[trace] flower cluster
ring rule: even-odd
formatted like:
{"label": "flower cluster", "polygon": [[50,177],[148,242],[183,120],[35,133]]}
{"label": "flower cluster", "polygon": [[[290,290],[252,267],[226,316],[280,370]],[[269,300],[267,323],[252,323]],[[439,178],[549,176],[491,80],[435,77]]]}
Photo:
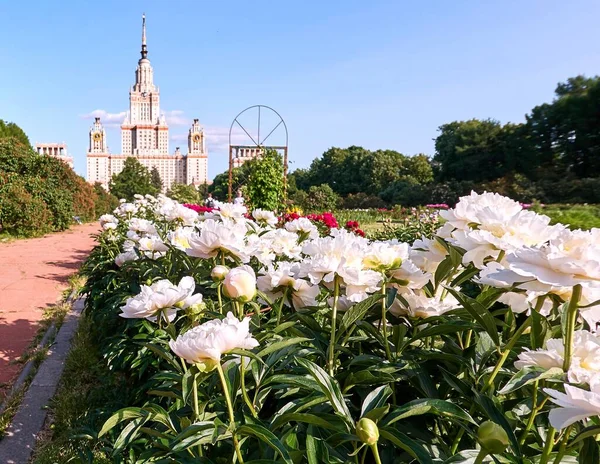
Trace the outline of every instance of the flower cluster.
{"label": "flower cluster", "polygon": [[[570,230],[508,198],[493,193],[473,194],[461,198],[454,208],[439,204],[403,211],[419,223],[418,231],[437,230],[410,243],[392,238],[368,240],[357,221],[347,221],[342,228],[331,213],[302,216],[296,212],[278,216],[275,212],[222,202],[214,209],[181,204],[165,197],[140,197],[101,217],[101,237],[111,264],[110,272],[128,284],[114,287],[135,290],[118,300],[121,318],[150,320],[136,323],[159,327],[157,338],[163,337],[162,360],[176,355],[176,374],[158,376],[163,383],[154,392],[170,388],[170,418],[194,414],[173,429],[179,434],[187,426],[199,429],[221,414],[210,433],[197,439],[194,446],[210,448],[217,440],[232,440],[236,461],[276,459],[249,444],[265,436],[288,463],[287,446],[299,456],[317,440],[325,453],[339,453],[339,462],[349,462],[361,452],[359,447],[342,444],[333,436],[356,437],[375,453],[383,440],[390,463],[427,455],[419,434],[412,434],[410,458],[393,448],[402,440],[392,426],[402,416],[404,434],[423,424],[441,462],[455,462],[458,449],[466,460],[474,445],[483,453],[503,454],[507,446],[492,447],[488,432],[502,436],[508,423],[528,449],[513,450],[498,462],[518,462],[517,453],[527,454],[530,462],[545,462],[554,445],[554,432],[540,433],[542,427],[567,428],[557,453],[574,453],[575,445],[568,445],[572,425],[600,415],[600,248],[600,230]],[[230,425],[222,428],[224,414],[212,404],[223,400],[211,390],[218,372]],[[231,455],[223,459],[224,446],[206,458],[215,462],[231,462]],[[153,434],[163,440],[156,449],[165,448],[165,428]],[[207,383],[200,393],[193,388],[198,377]],[[294,438],[284,443],[277,439],[294,429]],[[472,406],[474,391],[484,408]],[[203,449],[189,451],[193,457],[203,456]],[[227,362],[240,371],[225,373]],[[477,438],[472,430],[474,423],[480,425]]]}

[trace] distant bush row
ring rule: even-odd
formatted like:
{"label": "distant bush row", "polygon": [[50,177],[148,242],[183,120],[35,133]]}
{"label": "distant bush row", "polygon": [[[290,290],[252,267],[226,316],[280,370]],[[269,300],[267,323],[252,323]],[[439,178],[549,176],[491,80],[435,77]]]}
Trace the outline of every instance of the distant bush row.
{"label": "distant bush row", "polygon": [[37,236],[48,232],[66,230],[77,219],[84,221],[95,220],[101,215],[114,209],[118,203],[117,198],[105,191],[100,184],[90,185],[61,160],[36,153],[28,143],[15,137],[0,138],[0,232],[18,236]]}

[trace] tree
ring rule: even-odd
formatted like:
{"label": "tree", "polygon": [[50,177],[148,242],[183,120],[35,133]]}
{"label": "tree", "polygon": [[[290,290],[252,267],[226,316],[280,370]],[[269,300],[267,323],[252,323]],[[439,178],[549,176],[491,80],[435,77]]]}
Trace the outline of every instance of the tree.
{"label": "tree", "polygon": [[167,190],[166,196],[175,200],[182,203],[198,204],[200,199],[198,193],[196,189],[193,185],[189,185],[178,183],[173,183],[168,191]]}
{"label": "tree", "polygon": [[7,122],[0,119],[0,139],[12,137],[16,139],[21,143],[26,146],[31,146],[29,139],[25,132],[16,124],[11,122]]}
{"label": "tree", "polygon": [[160,193],[152,183],[151,175],[147,168],[142,165],[135,157],[126,157],[123,170],[120,173],[113,175],[110,182],[109,191],[118,198],[125,199],[129,201],[133,200],[135,194],[143,195],[148,194],[155,195]]}
{"label": "tree", "polygon": [[97,198],[95,206],[95,214],[96,218],[100,217],[103,214],[111,213],[114,209],[118,207],[119,203],[119,199],[114,195],[110,193],[103,187],[101,183],[96,182],[93,186]]}
{"label": "tree", "polygon": [[332,210],[336,209],[339,204],[340,200],[339,196],[334,192],[330,186],[326,184],[323,184],[319,186],[311,186],[308,191],[305,202],[303,206],[307,211],[320,212],[332,211]]}
{"label": "tree", "polygon": [[155,165],[151,170],[151,183],[158,192],[161,192],[163,188],[163,183],[159,172]]}
{"label": "tree", "polygon": [[281,155],[274,150],[267,150],[261,156],[253,159],[244,164],[247,170],[247,177],[246,190],[248,197],[249,206],[253,208],[258,208],[276,211],[281,209],[284,197],[283,162]]}
{"label": "tree", "polygon": [[209,191],[209,184],[207,183],[203,183],[198,185],[197,189],[198,195],[199,200],[201,201],[206,198]]}

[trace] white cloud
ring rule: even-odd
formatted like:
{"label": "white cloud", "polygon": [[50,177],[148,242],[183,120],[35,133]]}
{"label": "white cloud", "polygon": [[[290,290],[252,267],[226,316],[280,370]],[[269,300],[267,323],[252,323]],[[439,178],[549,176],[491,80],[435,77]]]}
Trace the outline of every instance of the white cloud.
{"label": "white cloud", "polygon": [[108,127],[115,127],[120,126],[123,122],[126,115],[126,111],[121,112],[117,113],[111,113],[101,109],[97,109],[91,112],[80,116],[83,119],[93,119],[97,117],[101,119],[102,124]]}
{"label": "white cloud", "polygon": [[191,125],[191,120],[184,115],[184,111],[180,110],[173,110],[169,111],[165,111],[164,113],[168,126],[187,126]]}
{"label": "white cloud", "polygon": [[[207,126],[204,131],[205,131],[208,153],[228,153],[229,147],[229,127]],[[252,141],[242,129],[234,127],[232,130],[231,139],[231,143],[234,145],[253,145]],[[250,133],[256,141],[256,134]]]}

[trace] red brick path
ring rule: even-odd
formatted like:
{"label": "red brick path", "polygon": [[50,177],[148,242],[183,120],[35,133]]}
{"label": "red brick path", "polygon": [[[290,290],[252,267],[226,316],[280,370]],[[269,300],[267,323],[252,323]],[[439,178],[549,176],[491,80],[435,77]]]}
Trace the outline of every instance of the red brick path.
{"label": "red brick path", "polygon": [[61,299],[61,291],[66,288],[69,276],[77,270],[85,259],[94,245],[94,240],[90,235],[100,230],[97,223],[72,226],[70,230],[41,238],[22,240],[0,245],[0,400],[6,387],[18,374],[22,365],[9,363],[19,358],[30,343],[37,330],[45,308],[51,306]]}

